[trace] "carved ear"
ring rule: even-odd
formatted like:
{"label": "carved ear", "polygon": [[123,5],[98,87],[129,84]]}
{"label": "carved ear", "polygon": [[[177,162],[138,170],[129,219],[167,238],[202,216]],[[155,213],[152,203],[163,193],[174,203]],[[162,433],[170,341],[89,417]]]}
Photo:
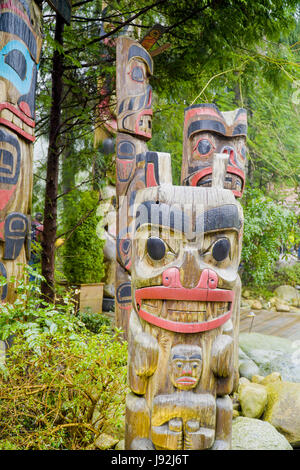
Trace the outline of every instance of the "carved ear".
{"label": "carved ear", "polygon": [[217,187],[224,188],[225,180],[229,158],[229,155],[224,153],[215,153],[213,157],[212,179],[212,187]]}

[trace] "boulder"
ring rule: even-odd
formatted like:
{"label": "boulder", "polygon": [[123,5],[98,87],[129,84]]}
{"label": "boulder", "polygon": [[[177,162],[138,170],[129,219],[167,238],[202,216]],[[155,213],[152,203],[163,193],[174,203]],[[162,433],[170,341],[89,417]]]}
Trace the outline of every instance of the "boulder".
{"label": "boulder", "polygon": [[263,308],[262,303],[258,300],[253,300],[251,303],[251,308],[255,310],[261,310]]}
{"label": "boulder", "polygon": [[232,429],[232,450],[292,450],[291,446],[285,437],[278,432],[270,423],[252,418],[242,417],[238,417],[233,420]]}
{"label": "boulder", "polygon": [[240,348],[239,351],[239,375],[243,378],[250,380],[251,380],[253,375],[257,375],[259,372],[259,368],[255,363],[254,361],[250,359],[244,351]]}
{"label": "boulder", "polygon": [[276,311],[281,312],[289,312],[290,310],[290,309],[289,305],[278,302],[275,307],[276,307]]}
{"label": "boulder", "polygon": [[275,289],[274,294],[277,298],[283,300],[284,302],[296,307],[300,306],[300,295],[297,289],[292,286],[288,285],[282,285]]}
{"label": "boulder", "polygon": [[239,400],[241,406],[242,414],[247,417],[252,418],[260,418],[264,411],[268,398],[267,392],[266,388],[262,385],[255,383],[245,383],[240,385],[238,390]]}
{"label": "boulder", "polygon": [[269,383],[265,386],[268,394],[268,401],[264,415],[263,420],[268,422],[274,426],[289,442],[294,447],[300,447],[300,383],[293,383],[278,381]]}
{"label": "boulder", "polygon": [[283,381],[300,383],[300,345],[287,339],[269,335],[265,335],[258,333],[241,333],[239,336],[239,341],[240,351],[243,352],[244,356],[240,356],[240,364],[246,361],[246,359],[254,362],[258,368],[258,372],[253,373],[253,375],[261,375],[266,376],[274,372],[278,372],[281,376]]}
{"label": "boulder", "polygon": [[255,363],[255,362],[250,359],[248,360],[244,360],[240,362],[239,369],[239,373],[241,377],[251,380],[253,376],[257,375],[259,372],[259,368]]}
{"label": "boulder", "polygon": [[114,448],[114,446],[120,441],[109,434],[103,433],[99,435],[99,436],[95,441],[94,443],[95,447],[101,450],[108,450]]}

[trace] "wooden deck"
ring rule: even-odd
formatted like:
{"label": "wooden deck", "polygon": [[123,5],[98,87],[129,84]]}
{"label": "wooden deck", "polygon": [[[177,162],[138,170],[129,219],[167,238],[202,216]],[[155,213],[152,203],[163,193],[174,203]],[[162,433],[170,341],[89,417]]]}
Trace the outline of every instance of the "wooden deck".
{"label": "wooden deck", "polygon": [[294,311],[286,312],[282,312],[262,310],[252,310],[255,315],[251,328],[252,317],[249,317],[250,310],[241,308],[240,325],[240,332],[255,332],[263,334],[277,336],[289,339],[293,341],[296,340],[300,340],[300,309],[294,309]]}

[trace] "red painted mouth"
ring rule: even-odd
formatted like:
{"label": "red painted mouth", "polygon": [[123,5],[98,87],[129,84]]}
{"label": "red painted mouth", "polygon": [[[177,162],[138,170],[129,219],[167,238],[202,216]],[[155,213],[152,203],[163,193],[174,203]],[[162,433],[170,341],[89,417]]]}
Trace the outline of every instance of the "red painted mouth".
{"label": "red painted mouth", "polygon": [[[26,114],[20,110],[10,103],[5,102],[0,104],[0,123],[16,132],[27,140],[34,142],[35,138],[34,135],[35,121]],[[22,107],[24,111],[29,112],[26,106],[25,102]]]}
{"label": "red painted mouth", "polygon": [[193,384],[197,383],[197,379],[193,378],[194,377],[183,376],[176,380],[176,383],[183,385],[195,385]]}
{"label": "red painted mouth", "polygon": [[[230,290],[216,289],[192,288],[156,286],[137,289],[135,292],[135,299],[139,316],[149,323],[164,329],[180,333],[195,333],[212,330],[220,326],[230,319],[232,312],[234,297],[234,292]],[[150,307],[149,300],[157,301],[161,303],[155,308],[153,314],[143,308]],[[176,319],[173,314],[174,310],[173,306],[174,302],[169,301],[177,301],[180,307],[180,311],[176,306]],[[199,318],[204,319],[204,321],[198,321]],[[211,315],[206,315],[209,310]],[[193,309],[189,306],[193,303]]]}

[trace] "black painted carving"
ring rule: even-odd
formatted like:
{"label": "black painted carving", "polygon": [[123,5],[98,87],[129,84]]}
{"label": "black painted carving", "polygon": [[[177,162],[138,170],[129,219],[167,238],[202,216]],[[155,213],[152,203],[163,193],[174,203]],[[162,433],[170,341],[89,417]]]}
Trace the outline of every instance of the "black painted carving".
{"label": "black painted carving", "polygon": [[129,302],[131,302],[131,283],[123,283],[117,288],[116,295],[117,302],[122,305],[122,304],[126,304]]}
{"label": "black painted carving", "polygon": [[[0,293],[1,291],[0,297],[3,302],[7,296],[7,284],[6,284],[0,288]],[[6,278],[7,278],[7,273],[4,265],[2,264],[4,263],[0,263],[0,275],[1,275]]]}
{"label": "black painted carving", "polygon": [[148,253],[153,260],[161,260],[165,255],[166,249],[165,244],[160,238],[156,237],[150,237],[147,241],[147,249]]}
{"label": "black painted carving", "polygon": [[4,254],[3,259],[11,260],[15,260],[19,255],[25,240],[27,234],[28,226],[28,220],[25,215],[20,213],[15,212],[8,215],[5,220],[4,230],[5,244]]}
{"label": "black painted carving", "polygon": [[221,261],[227,258],[228,255],[230,251],[230,243],[228,239],[227,238],[224,238],[220,239],[215,243],[213,247],[212,254],[215,260],[217,261]]}
{"label": "black painted carving", "polygon": [[[8,133],[1,129],[0,132],[0,183],[9,184],[13,185],[17,183],[19,178],[20,168],[21,155],[20,146],[18,140],[12,135]],[[5,148],[1,148],[2,143],[7,143],[13,146],[16,151],[16,155]]]}

